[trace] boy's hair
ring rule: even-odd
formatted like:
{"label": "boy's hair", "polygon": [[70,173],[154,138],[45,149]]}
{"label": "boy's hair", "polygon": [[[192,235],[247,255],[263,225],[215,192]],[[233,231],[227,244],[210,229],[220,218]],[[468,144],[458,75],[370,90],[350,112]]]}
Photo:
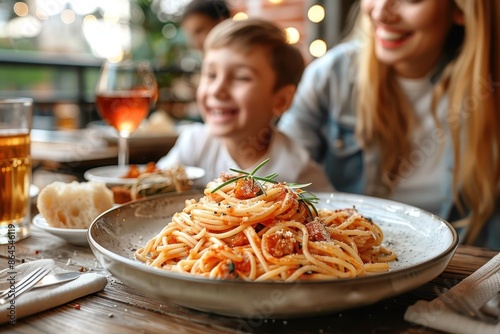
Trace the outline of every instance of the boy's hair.
{"label": "boy's hair", "polygon": [[249,52],[256,46],[263,46],[268,52],[270,63],[276,74],[276,82],[273,90],[277,90],[289,84],[298,85],[305,67],[304,59],[301,53],[298,49],[287,42],[287,38],[285,32],[270,21],[252,18],[243,20],[227,20],[220,23],[211,30],[206,39],[204,45],[204,51],[226,47],[232,47],[243,52]]}
{"label": "boy's hair", "polygon": [[183,13],[183,19],[191,15],[196,14],[201,14],[209,17],[215,20],[219,20],[221,21],[230,17],[230,10],[225,0],[192,0],[186,7]]}

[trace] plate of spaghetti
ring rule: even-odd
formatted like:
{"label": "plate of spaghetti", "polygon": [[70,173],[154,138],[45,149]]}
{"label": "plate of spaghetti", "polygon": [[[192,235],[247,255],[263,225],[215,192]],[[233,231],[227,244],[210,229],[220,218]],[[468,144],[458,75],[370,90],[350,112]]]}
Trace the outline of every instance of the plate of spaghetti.
{"label": "plate of spaghetti", "polygon": [[381,300],[410,290],[431,280],[442,272],[451,258],[458,243],[457,235],[451,225],[438,217],[417,208],[396,202],[366,196],[337,193],[310,194],[303,185],[274,182],[274,176],[258,177],[251,173],[236,170],[237,174],[222,173],[219,178],[209,183],[203,192],[190,192],[171,195],[165,194],[134,201],[111,210],[98,217],[90,227],[88,238],[93,252],[104,267],[126,284],[166,301],[207,312],[247,318],[282,318],[318,315],[371,304]]}

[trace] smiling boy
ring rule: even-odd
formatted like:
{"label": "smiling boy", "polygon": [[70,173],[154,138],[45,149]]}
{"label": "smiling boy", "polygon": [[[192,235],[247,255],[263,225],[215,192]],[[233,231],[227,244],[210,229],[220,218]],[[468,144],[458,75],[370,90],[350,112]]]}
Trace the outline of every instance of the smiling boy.
{"label": "smiling boy", "polygon": [[263,175],[278,173],[277,181],[313,184],[307,190],[316,191],[331,191],[332,187],[321,168],[313,161],[305,150],[275,128],[276,121],[290,105],[304,68],[304,61],[299,51],[288,43],[284,32],[271,22],[259,19],[249,19],[241,21],[227,20],[216,26],[208,35],[204,45],[204,57],[200,81],[197,92],[197,100],[201,116],[206,124],[194,124],[184,129],[175,145],[166,157],[157,162],[162,169],[177,162],[206,169],[206,176],[197,182],[197,186],[203,187],[210,181],[219,176],[220,172],[235,168],[250,171],[265,159],[272,158],[259,172]]}

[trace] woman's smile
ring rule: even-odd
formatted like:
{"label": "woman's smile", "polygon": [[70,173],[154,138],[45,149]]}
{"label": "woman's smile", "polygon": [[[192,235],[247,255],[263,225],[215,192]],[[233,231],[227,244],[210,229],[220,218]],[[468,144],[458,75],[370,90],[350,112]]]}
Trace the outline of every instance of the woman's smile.
{"label": "woman's smile", "polygon": [[376,36],[378,41],[382,47],[387,48],[396,48],[402,46],[406,42],[413,36],[413,32],[396,31],[398,30],[389,29],[382,27],[378,27],[376,30]]}
{"label": "woman's smile", "polygon": [[398,75],[407,78],[419,78],[424,76],[436,66],[442,53],[446,38],[452,26],[459,23],[460,13],[450,0],[430,0],[408,1],[386,0],[363,0],[361,4],[361,10],[372,23],[375,40],[375,53],[378,61],[394,68]]}

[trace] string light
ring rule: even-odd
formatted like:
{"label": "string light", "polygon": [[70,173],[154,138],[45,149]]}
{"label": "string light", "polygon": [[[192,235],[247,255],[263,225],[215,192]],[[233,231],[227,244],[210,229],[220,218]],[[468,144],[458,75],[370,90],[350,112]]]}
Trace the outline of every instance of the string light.
{"label": "string light", "polygon": [[22,2],[18,2],[14,4],[13,10],[16,15],[22,17],[27,15],[29,11],[28,5]]}
{"label": "string light", "polygon": [[320,5],[313,5],[308,11],[307,16],[308,14],[308,19],[312,22],[317,23],[321,22],[325,17],[325,9]]}
{"label": "string light", "polygon": [[236,13],[233,17],[233,20],[243,20],[248,19],[248,15],[246,13],[242,12],[240,12]]}
{"label": "string light", "polygon": [[318,58],[322,56],[326,53],[327,49],[327,45],[326,42],[320,39],[317,39],[310,44],[309,49],[310,54]]}
{"label": "string light", "polygon": [[93,15],[86,15],[83,20],[84,26],[85,24],[89,24],[96,23],[97,22],[97,18]]}
{"label": "string light", "polygon": [[35,14],[38,19],[43,20],[47,20],[49,17],[46,12],[38,8],[37,7]]}
{"label": "string light", "polygon": [[69,9],[66,9],[62,11],[60,15],[62,21],[66,24],[70,24],[74,22],[76,17],[74,11]]}
{"label": "string light", "polygon": [[300,34],[299,32],[296,28],[292,27],[289,27],[285,29],[284,30],[286,34],[287,40],[289,44],[295,44],[299,42],[300,38]]}

